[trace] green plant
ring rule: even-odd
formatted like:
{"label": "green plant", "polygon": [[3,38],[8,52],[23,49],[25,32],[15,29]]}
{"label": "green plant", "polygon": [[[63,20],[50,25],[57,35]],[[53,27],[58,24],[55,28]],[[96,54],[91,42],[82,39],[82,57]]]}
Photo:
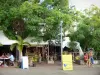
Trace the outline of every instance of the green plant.
{"label": "green plant", "polygon": [[67,51],[63,51],[63,55],[67,55],[69,53]]}
{"label": "green plant", "polygon": [[96,7],[97,6],[93,6],[90,8],[85,10],[84,13],[85,14],[82,14],[80,19],[77,25],[77,30],[70,34],[70,37],[71,41],[75,41],[79,42],[83,50],[86,51],[88,47],[89,48],[91,47],[94,48],[95,51],[99,51],[100,49],[100,44],[99,46],[100,42],[98,41],[100,41],[99,37],[100,39],[100,17],[98,17],[100,14],[100,8]]}
{"label": "green plant", "polygon": [[0,42],[0,46],[4,46],[1,44]]}
{"label": "green plant", "polygon": [[30,43],[26,42],[24,42],[24,41],[21,37],[17,35],[16,37],[17,37],[16,43],[12,44],[10,47],[11,51],[12,50],[16,47],[18,51],[19,50],[20,55],[19,56],[19,60],[21,60],[22,55],[23,57],[22,52],[24,45],[31,46]]}

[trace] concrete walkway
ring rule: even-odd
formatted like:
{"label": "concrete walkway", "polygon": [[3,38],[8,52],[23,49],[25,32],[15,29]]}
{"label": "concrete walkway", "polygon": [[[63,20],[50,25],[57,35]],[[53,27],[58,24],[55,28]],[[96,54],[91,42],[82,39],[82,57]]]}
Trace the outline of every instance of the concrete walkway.
{"label": "concrete walkway", "polygon": [[85,66],[74,66],[74,70],[72,71],[65,71],[61,70],[61,67],[60,66],[46,65],[41,65],[43,66],[32,67],[28,69],[22,69],[9,67],[7,68],[0,68],[0,75],[100,75],[100,65],[96,65],[92,68],[89,68]]}

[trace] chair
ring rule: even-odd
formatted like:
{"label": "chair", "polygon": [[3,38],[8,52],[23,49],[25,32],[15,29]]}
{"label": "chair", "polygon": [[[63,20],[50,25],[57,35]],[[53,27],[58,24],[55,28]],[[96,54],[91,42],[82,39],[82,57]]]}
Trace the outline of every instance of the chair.
{"label": "chair", "polygon": [[4,61],[0,61],[0,66],[2,66],[3,62]]}

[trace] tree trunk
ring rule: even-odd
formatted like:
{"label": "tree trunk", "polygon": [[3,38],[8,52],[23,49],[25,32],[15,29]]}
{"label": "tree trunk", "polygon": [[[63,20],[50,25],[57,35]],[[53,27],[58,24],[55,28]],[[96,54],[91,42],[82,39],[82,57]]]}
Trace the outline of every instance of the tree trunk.
{"label": "tree trunk", "polygon": [[77,43],[77,47],[76,47],[79,51],[80,59],[82,59],[82,58],[84,54],[84,53],[81,47],[79,42],[75,42]]}
{"label": "tree trunk", "polygon": [[48,55],[47,53],[48,57],[48,62],[49,60],[49,43],[48,46]]}
{"label": "tree trunk", "polygon": [[22,60],[22,52],[19,51],[19,62],[23,61]]}

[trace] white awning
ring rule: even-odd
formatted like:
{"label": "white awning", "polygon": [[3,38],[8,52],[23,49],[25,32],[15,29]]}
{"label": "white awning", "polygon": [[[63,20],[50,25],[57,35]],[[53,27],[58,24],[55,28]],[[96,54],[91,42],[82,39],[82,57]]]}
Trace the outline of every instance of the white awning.
{"label": "white awning", "polygon": [[47,45],[49,43],[47,42],[41,41],[39,42],[35,42],[31,40],[35,38],[33,37],[27,37],[24,41],[29,43],[33,45]]}
{"label": "white awning", "polygon": [[10,45],[16,42],[16,40],[10,40],[4,35],[3,31],[0,31],[0,43],[4,45]]}
{"label": "white awning", "polygon": [[[11,40],[6,37],[3,32],[4,31],[0,31],[0,43],[4,45],[10,45],[17,42],[15,41],[17,40]],[[49,43],[47,42],[42,41],[40,42],[34,42],[30,41],[34,38],[33,37],[29,37],[27,38],[23,41],[28,42],[33,45],[45,45]]]}

